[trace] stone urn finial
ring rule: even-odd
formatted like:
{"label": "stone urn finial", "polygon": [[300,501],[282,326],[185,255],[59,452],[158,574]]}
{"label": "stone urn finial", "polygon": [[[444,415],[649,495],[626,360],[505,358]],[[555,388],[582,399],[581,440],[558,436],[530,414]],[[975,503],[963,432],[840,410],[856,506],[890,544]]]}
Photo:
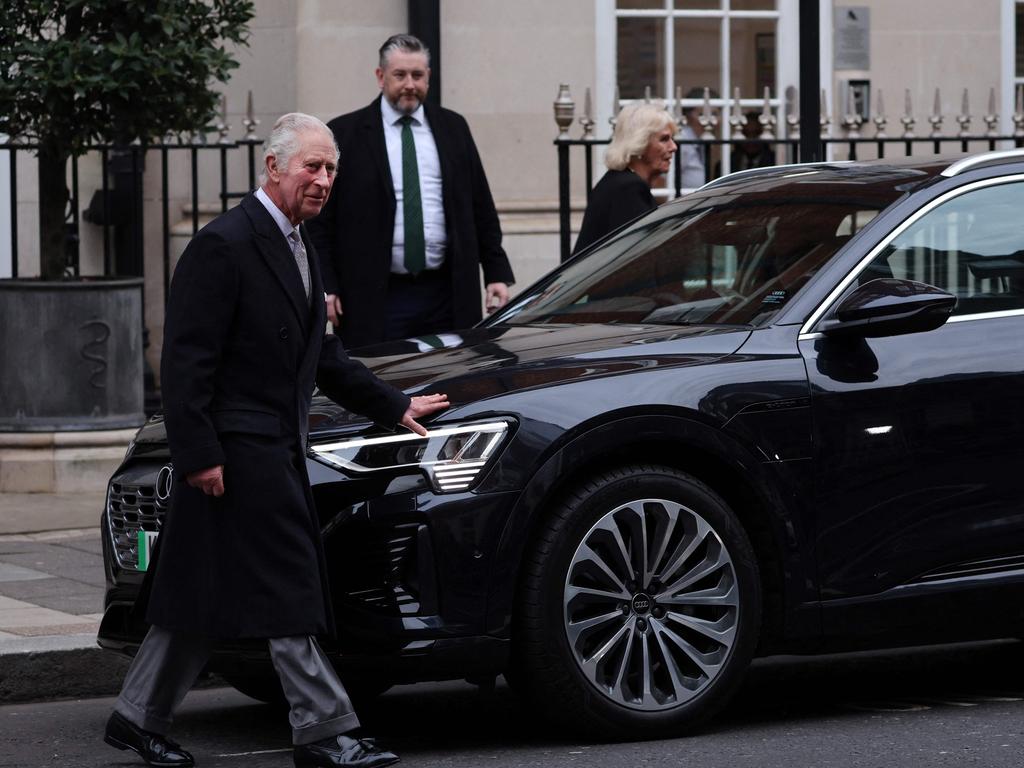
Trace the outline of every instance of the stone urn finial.
{"label": "stone urn finial", "polygon": [[555,121],[559,129],[558,140],[568,140],[570,137],[568,131],[573,122],[575,109],[575,104],[570,94],[569,84],[560,84],[557,97],[553,104]]}

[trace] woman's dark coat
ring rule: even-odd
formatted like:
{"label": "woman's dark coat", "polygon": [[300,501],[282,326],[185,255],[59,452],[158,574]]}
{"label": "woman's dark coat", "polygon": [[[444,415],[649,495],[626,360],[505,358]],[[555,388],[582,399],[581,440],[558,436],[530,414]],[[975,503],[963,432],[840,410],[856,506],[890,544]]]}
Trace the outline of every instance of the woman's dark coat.
{"label": "woman's dark coat", "polygon": [[[202,229],[192,240],[176,267],[167,309],[161,371],[165,420],[176,481],[172,504],[158,542],[146,620],[163,628],[218,638],[261,638],[333,632],[323,551],[304,460],[307,419],[315,380],[322,392],[352,410],[393,427],[408,407],[408,396],[376,379],[363,365],[348,358],[335,336],[323,337],[326,319],[322,283],[314,251],[308,241],[312,302],[307,301],[291,248],[272,217],[254,195],[249,195],[237,206]],[[223,463],[225,495],[216,499],[182,482],[187,474]]]}
{"label": "woman's dark coat", "polygon": [[634,173],[627,170],[608,170],[593,188],[585,211],[583,220],[573,253],[578,253],[626,223],[657,207],[647,183]]}

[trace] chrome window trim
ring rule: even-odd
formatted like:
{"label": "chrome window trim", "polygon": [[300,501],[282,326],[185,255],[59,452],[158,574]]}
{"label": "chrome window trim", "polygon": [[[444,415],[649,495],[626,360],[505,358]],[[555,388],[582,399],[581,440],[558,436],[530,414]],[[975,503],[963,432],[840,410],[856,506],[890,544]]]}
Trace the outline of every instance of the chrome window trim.
{"label": "chrome window trim", "polygon": [[987,319],[993,319],[1016,316],[1024,316],[1024,308],[1013,310],[1003,310],[986,313],[978,313],[969,315],[955,316],[949,318],[946,322],[951,323],[963,322]]}
{"label": "chrome window trim", "polygon": [[978,166],[990,162],[1005,159],[1024,159],[1024,149],[1018,149],[987,152],[982,154],[976,155],[956,161],[941,172],[940,175],[944,177],[952,177]]}
{"label": "chrome window trim", "polygon": [[[800,327],[799,339],[814,338],[814,327],[828,311],[838,298],[881,251],[885,249],[891,242],[921,218],[939,206],[961,195],[986,187],[1024,181],[1024,173],[981,180],[967,184],[947,192],[923,206],[906,219],[873,248],[838,284],[826,297],[811,314],[807,321]],[[960,316],[965,319],[996,316],[1008,312],[1015,313],[1019,310],[1002,310],[995,312]],[[957,318],[951,318],[946,322],[954,322]]]}
{"label": "chrome window trim", "polygon": [[[1024,308],[1015,310],[1004,310],[987,313],[979,313],[968,315],[950,317],[945,324],[1004,318],[1017,316],[1024,317]],[[798,334],[798,341],[806,341],[824,338],[825,334],[821,332],[811,332]]]}

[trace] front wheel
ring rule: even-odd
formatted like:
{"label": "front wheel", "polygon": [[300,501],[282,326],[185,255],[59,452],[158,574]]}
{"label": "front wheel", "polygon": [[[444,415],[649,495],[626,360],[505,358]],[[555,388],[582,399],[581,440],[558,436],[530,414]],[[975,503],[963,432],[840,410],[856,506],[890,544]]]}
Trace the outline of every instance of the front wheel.
{"label": "front wheel", "polygon": [[527,559],[518,603],[514,662],[533,700],[554,719],[605,737],[645,737],[678,734],[701,724],[723,707],[741,680],[756,647],[761,617],[761,591],[757,562],[747,534],[725,501],[699,480],[670,467],[633,465],[604,472],[576,488],[551,511]]}

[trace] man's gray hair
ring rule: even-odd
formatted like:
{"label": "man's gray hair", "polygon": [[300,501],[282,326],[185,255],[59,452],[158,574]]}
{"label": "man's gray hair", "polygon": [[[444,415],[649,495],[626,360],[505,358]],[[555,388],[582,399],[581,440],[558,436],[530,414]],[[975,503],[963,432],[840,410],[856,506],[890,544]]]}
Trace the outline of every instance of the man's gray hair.
{"label": "man's gray hair", "polygon": [[335,163],[338,159],[339,151],[334,139],[332,131],[320,119],[308,114],[293,112],[281,116],[275,123],[263,146],[263,164],[259,176],[259,182],[262,186],[268,179],[266,168],[266,159],[271,156],[275,157],[279,168],[286,168],[301,145],[301,138],[303,134],[314,131],[319,132],[330,138],[335,154]]}
{"label": "man's gray hair", "polygon": [[614,170],[625,170],[632,158],[642,156],[652,136],[666,128],[675,131],[675,121],[662,105],[654,103],[634,102],[622,108],[617,116],[612,139],[606,151],[605,163],[608,168]]}
{"label": "man's gray hair", "polygon": [[397,34],[388,38],[379,49],[379,66],[381,70],[387,69],[387,61],[391,52],[398,50],[408,53],[422,53],[426,56],[428,68],[430,64],[430,52],[426,45],[418,38],[409,34]]}

